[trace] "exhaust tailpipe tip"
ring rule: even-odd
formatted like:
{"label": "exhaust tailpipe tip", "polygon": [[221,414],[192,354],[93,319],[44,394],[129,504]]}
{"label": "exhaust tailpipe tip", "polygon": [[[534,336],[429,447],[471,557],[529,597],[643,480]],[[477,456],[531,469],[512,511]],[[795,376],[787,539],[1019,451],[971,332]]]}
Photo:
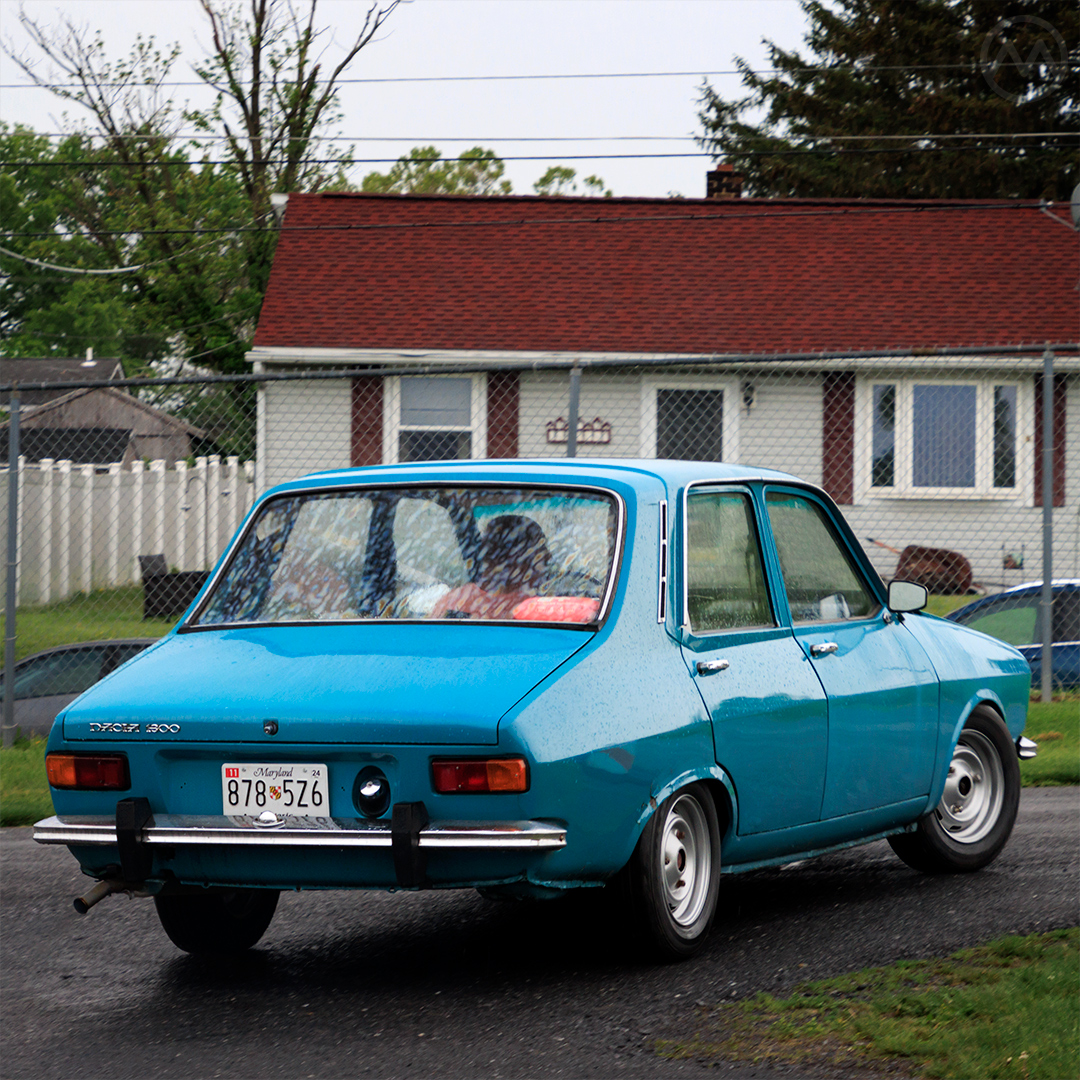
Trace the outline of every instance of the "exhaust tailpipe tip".
{"label": "exhaust tailpipe tip", "polygon": [[125,888],[124,882],[116,879],[105,879],[97,882],[95,886],[83,896],[74,899],[73,904],[75,911],[81,915],[85,914],[94,906],[106,897]]}

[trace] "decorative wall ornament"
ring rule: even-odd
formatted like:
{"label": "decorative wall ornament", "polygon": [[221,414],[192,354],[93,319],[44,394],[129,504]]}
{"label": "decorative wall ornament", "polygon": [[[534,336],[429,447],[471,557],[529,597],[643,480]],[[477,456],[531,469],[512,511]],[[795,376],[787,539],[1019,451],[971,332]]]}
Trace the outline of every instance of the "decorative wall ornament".
{"label": "decorative wall ornament", "polygon": [[[610,444],[612,436],[612,428],[610,423],[596,416],[592,421],[581,420],[578,424],[577,443],[582,444]],[[546,423],[546,440],[548,444],[565,444],[568,440],[569,423],[565,418],[560,416],[556,420]]]}

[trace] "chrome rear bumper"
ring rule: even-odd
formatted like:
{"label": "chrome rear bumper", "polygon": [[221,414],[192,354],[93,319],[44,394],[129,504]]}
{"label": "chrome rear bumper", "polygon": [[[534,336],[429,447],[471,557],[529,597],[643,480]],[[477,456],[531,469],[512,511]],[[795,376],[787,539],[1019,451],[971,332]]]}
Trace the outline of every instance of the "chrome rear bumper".
{"label": "chrome rear bumper", "polygon": [[[137,840],[150,845],[226,845],[265,848],[270,847],[393,848],[391,822],[332,818],[296,820],[268,827],[255,825],[252,818],[176,816],[158,815],[140,831]],[[508,850],[552,850],[566,847],[566,828],[549,822],[531,821],[447,821],[430,823],[418,832],[418,846],[425,849]],[[51,817],[34,824],[34,839],[41,844],[88,845],[109,845],[118,843],[115,821],[109,818]]]}

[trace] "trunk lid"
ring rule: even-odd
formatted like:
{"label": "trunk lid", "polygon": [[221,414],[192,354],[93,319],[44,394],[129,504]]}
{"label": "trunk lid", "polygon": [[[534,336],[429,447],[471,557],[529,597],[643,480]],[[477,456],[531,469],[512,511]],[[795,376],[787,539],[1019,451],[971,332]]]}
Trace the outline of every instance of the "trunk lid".
{"label": "trunk lid", "polygon": [[[177,634],[85,692],[63,715],[64,739],[282,743],[496,745],[499,718],[547,675],[591,640],[593,633],[577,629],[462,624],[386,624],[250,627]],[[279,728],[274,736],[264,733],[264,722],[274,720]]]}

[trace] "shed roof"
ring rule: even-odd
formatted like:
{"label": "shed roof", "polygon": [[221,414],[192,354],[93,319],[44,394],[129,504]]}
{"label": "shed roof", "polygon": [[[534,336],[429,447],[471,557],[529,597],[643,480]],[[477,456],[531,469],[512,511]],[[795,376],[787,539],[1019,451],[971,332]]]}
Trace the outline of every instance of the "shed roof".
{"label": "shed roof", "polygon": [[516,350],[687,354],[996,345],[1075,341],[1078,335],[1077,238],[1065,206],[1012,202],[824,200],[686,200],[304,194],[290,197],[255,340],[256,348]]}

